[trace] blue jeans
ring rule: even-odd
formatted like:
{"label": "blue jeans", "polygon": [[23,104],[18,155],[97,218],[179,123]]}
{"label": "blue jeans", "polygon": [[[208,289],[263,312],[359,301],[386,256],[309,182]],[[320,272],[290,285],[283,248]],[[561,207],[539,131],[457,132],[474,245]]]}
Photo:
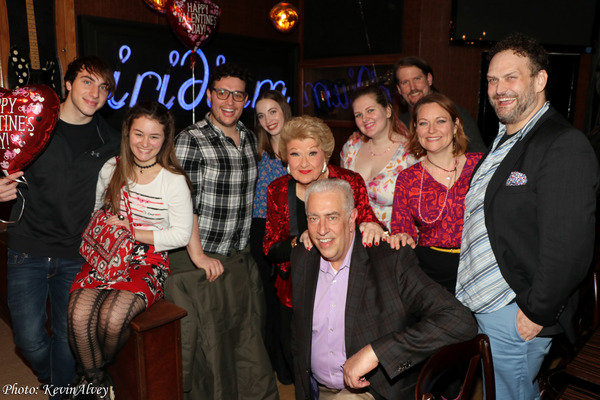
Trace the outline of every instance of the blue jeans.
{"label": "blue jeans", "polygon": [[536,337],[529,341],[524,341],[518,333],[516,322],[518,307],[517,303],[512,303],[496,311],[485,314],[475,314],[480,332],[489,335],[493,361],[497,399],[526,400],[539,399],[540,395],[536,377],[543,361],[550,349],[552,339],[545,337]]}
{"label": "blue jeans", "polygon": [[[67,312],[71,285],[77,273],[81,270],[83,259],[41,257],[18,252],[8,249],[8,304],[11,316],[15,343],[32,367],[39,380],[45,383],[63,387],[73,383],[76,376],[75,369],[75,360],[69,346],[67,327]],[[51,334],[49,337],[46,328],[46,305],[48,297],[50,301],[50,324]]]}

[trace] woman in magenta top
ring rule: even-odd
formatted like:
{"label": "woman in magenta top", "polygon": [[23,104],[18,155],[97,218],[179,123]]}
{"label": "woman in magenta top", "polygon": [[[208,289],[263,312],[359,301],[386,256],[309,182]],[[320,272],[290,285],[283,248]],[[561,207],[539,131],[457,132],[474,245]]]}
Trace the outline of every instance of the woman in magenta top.
{"label": "woman in magenta top", "polygon": [[409,149],[415,157],[426,156],[422,161],[403,171],[398,176],[395,189],[391,224],[392,234],[398,234],[405,239],[412,238],[417,244],[415,249],[422,268],[430,277],[454,294],[462,234],[464,211],[464,202],[473,170],[483,153],[465,153],[467,139],[462,127],[462,121],[452,101],[444,95],[436,93],[424,97],[415,105],[411,120]]}

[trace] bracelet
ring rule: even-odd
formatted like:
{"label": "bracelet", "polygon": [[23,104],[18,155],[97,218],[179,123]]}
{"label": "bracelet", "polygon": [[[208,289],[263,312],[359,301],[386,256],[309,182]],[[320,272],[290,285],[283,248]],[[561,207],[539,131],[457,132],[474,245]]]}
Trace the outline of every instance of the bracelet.
{"label": "bracelet", "polygon": [[297,246],[297,237],[294,237],[291,241],[291,247],[294,248]]}

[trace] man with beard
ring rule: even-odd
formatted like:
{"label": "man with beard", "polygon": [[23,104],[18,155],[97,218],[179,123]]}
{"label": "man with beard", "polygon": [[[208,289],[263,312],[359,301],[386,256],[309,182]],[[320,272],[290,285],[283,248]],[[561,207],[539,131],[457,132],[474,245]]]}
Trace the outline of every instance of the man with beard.
{"label": "man with beard", "polygon": [[480,331],[490,336],[496,383],[496,397],[500,399],[539,399],[539,391],[535,378],[556,334],[564,332],[569,339],[574,340],[573,318],[576,306],[577,288],[586,274],[591,261],[594,242],[596,191],[598,184],[598,165],[593,151],[585,136],[568,123],[546,100],[545,89],[548,77],[548,54],[535,40],[520,34],[514,34],[497,44],[490,52],[490,63],[487,75],[489,99],[500,121],[498,135],[475,171],[465,201],[465,216],[456,290],[456,297],[474,312]]}
{"label": "man with beard", "polygon": [[[433,86],[433,69],[424,59],[414,56],[408,56],[397,61],[394,67],[394,77],[398,92],[409,106],[409,111],[399,115],[399,119],[410,129],[410,119],[413,108],[419,99],[431,93],[435,93],[439,91]],[[463,130],[469,139],[467,152],[484,152],[486,148],[476,123],[467,110],[457,105],[456,106],[464,125]]]}

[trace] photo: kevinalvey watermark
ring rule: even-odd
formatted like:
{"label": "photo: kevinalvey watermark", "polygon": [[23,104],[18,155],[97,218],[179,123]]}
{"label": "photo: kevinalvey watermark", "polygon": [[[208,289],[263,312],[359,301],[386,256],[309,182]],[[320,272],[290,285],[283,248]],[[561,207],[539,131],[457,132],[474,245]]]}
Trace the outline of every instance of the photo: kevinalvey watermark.
{"label": "photo: kevinalvey watermark", "polygon": [[11,384],[5,384],[2,388],[2,395],[33,395],[42,394],[47,396],[68,395],[78,396],[79,395],[99,395],[100,398],[108,398],[109,391],[111,388],[99,386],[96,386],[90,383],[73,386],[70,385],[63,387],[45,384],[39,387],[24,385],[20,385],[16,382]]}

